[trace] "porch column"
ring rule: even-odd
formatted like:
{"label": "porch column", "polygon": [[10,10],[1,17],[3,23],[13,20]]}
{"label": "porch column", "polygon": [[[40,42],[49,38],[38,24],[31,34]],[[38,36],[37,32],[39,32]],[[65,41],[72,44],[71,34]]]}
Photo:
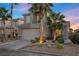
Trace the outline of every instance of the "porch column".
{"label": "porch column", "polygon": [[69,27],[67,23],[64,23],[63,26],[63,39],[65,44],[70,43],[71,43],[70,39],[69,38]]}

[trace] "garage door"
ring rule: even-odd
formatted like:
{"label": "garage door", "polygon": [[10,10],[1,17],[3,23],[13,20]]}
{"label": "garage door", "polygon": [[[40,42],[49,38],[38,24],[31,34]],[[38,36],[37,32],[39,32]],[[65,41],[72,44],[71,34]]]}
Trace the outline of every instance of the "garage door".
{"label": "garage door", "polygon": [[39,35],[39,30],[37,29],[24,29],[22,33],[22,37],[24,41],[25,40],[29,41],[35,39],[36,36],[37,38],[40,34]]}

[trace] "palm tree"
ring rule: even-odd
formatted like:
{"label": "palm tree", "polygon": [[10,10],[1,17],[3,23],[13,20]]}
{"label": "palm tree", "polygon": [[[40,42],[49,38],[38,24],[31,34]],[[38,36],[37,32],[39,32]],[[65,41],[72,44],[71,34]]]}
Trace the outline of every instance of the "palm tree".
{"label": "palm tree", "polygon": [[11,40],[12,38],[12,31],[13,33],[12,27],[13,29],[12,21],[13,23],[12,19],[13,21],[13,11],[14,5],[18,5],[18,3],[11,3],[11,8],[10,6],[11,14],[11,31],[10,29],[11,33]]}
{"label": "palm tree", "polygon": [[[63,22],[65,22],[63,18],[66,17],[64,15],[59,12],[59,13],[52,12],[54,13],[50,12],[49,14],[51,14],[49,16],[51,24],[49,25],[49,29],[52,29],[53,33],[53,40],[56,40],[56,36],[57,32],[56,34],[57,30],[57,29],[63,29]],[[61,31],[62,31],[63,30],[61,30]]]}
{"label": "palm tree", "polygon": [[50,17],[47,17],[47,21],[46,24],[47,22],[48,32],[48,37],[47,35],[48,39],[53,39],[53,35],[52,34],[53,30],[51,29],[53,29],[52,24],[52,20],[51,22]]}
{"label": "palm tree", "polygon": [[18,3],[11,3],[11,8],[10,6],[11,14],[11,21],[13,18],[13,11],[14,5],[18,5]]}
{"label": "palm tree", "polygon": [[9,10],[4,8],[5,7],[0,8],[0,19],[1,17],[4,25],[3,32],[4,39],[6,40],[5,33],[5,28],[6,30],[5,25],[5,20],[8,20],[11,16],[8,12]]}
{"label": "palm tree", "polygon": [[40,44],[44,43],[43,42],[43,33],[45,21],[47,17],[47,13],[50,8],[50,6],[52,6],[54,5],[50,3],[46,3],[40,4],[42,3],[37,4],[39,3],[36,3],[32,4],[32,6],[31,11],[34,13],[32,14],[36,16],[39,15],[40,25],[40,31],[41,29],[40,34]]}

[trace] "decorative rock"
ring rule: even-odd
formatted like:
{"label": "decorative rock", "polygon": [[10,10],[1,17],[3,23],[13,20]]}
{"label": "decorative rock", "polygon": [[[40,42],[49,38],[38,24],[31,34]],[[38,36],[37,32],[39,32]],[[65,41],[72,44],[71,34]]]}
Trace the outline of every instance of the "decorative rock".
{"label": "decorative rock", "polygon": [[73,43],[69,40],[71,39],[66,39],[68,40],[64,40],[64,44],[68,44]]}

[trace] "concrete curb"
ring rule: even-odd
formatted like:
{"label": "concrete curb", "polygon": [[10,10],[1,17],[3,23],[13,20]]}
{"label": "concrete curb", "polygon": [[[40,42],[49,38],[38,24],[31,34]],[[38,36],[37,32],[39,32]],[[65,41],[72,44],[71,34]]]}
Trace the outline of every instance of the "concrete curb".
{"label": "concrete curb", "polygon": [[63,55],[62,55],[54,53],[43,52],[37,51],[25,50],[20,50],[26,52],[30,52],[34,53],[43,54],[51,56],[65,56]]}

